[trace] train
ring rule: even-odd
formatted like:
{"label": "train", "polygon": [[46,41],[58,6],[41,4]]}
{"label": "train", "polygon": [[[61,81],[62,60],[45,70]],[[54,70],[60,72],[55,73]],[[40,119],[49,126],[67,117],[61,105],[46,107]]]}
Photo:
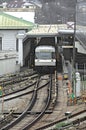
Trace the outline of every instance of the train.
{"label": "train", "polygon": [[48,70],[46,71],[50,70],[48,71],[53,70],[56,68],[56,50],[54,46],[48,45],[40,45],[36,47],[35,50],[35,69],[40,71],[41,69],[41,71]]}

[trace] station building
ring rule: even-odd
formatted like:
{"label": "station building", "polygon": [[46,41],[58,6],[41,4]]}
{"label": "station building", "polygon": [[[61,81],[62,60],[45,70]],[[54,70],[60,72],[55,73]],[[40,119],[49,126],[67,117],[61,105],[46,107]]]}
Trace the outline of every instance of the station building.
{"label": "station building", "polygon": [[80,52],[76,53],[75,61],[78,65],[78,67],[77,65],[78,69],[86,69],[86,0],[77,0],[76,11],[76,33],[77,45],[79,49],[79,51]]}
{"label": "station building", "polygon": [[0,12],[0,75],[7,73],[11,73],[17,71],[19,71],[21,65],[22,67],[23,65],[23,61],[22,57],[23,53],[23,44],[26,32],[30,31],[34,26],[34,24],[30,22],[15,17],[2,12]]}
{"label": "station building", "polygon": [[[59,52],[63,55],[65,60],[69,60],[71,63],[71,59],[73,59],[73,52],[74,28],[69,28],[67,24],[45,25],[36,25],[30,22],[28,22],[22,19],[17,18],[13,16],[11,16],[5,13],[1,12],[0,15],[0,75],[8,73],[13,73],[11,72],[19,71],[21,67],[27,66],[29,67],[34,65],[34,48],[39,44],[52,44],[50,45],[56,44]],[[80,44],[82,43],[78,40],[78,36],[75,42],[76,54],[76,55],[78,54],[82,55],[82,51],[84,53],[83,55],[85,55],[85,48]],[[77,63],[77,60],[76,61]]]}
{"label": "station building", "polygon": [[[81,84],[82,82],[81,87],[81,91],[82,99],[85,103],[86,101],[86,0],[77,0],[76,11],[76,37],[78,41],[78,44],[79,42],[81,47],[80,50],[81,50],[79,54],[78,52],[75,59],[77,60],[74,62],[78,63],[77,68],[78,68],[78,72],[80,72],[81,80],[82,81]],[[83,48],[84,50],[81,49]]]}
{"label": "station building", "polygon": [[[11,72],[19,71],[21,67],[28,66],[30,66],[29,67],[34,65],[34,47],[38,44],[42,44],[39,42],[42,42],[44,44],[57,44],[57,46],[60,45],[58,46],[62,47],[62,36],[59,32],[59,30],[67,30],[67,25],[34,25],[33,23],[25,21],[25,20],[17,18],[13,16],[11,16],[5,13],[1,12],[0,15],[0,75],[8,73],[13,73]],[[60,49],[59,47],[59,51],[61,51],[61,48]],[[71,33],[70,35],[72,35]]]}

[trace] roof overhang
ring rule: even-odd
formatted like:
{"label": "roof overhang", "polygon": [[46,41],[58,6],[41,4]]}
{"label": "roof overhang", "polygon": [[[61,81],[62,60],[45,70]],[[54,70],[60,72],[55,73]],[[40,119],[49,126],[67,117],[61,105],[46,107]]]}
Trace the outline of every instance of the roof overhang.
{"label": "roof overhang", "polygon": [[26,33],[27,36],[28,34],[28,37],[53,37],[57,36],[58,37],[62,35],[62,34],[66,34],[70,35],[74,34],[74,30],[70,29],[67,29],[67,25],[65,24],[57,24],[59,25],[56,24],[54,25],[39,25],[35,26],[32,30]]}
{"label": "roof overhang", "polygon": [[65,29],[60,29],[59,31],[58,29],[58,34],[62,34],[73,35],[74,33],[74,29],[67,29],[63,30]]}
{"label": "roof overhang", "polygon": [[30,37],[53,37],[58,36],[58,33],[51,33],[49,34],[50,33],[45,34],[47,33],[43,34],[45,33],[34,34],[30,34],[26,33],[27,36]]}

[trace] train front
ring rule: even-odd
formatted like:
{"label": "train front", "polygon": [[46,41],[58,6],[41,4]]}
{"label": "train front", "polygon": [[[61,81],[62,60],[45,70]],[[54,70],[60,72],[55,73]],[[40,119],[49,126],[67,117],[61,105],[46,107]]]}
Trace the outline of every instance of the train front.
{"label": "train front", "polygon": [[37,48],[36,46],[35,53],[35,68],[40,71],[48,70],[52,70],[56,68],[56,60],[55,51],[55,47],[51,46],[38,46]]}

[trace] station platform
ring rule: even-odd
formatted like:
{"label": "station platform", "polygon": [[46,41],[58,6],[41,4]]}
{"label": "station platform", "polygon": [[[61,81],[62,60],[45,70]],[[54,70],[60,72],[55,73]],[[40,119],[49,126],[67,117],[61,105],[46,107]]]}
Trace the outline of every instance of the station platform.
{"label": "station platform", "polygon": [[[59,92],[58,95],[57,104],[54,110],[53,114],[54,116],[53,117],[53,121],[55,121],[55,119],[59,121],[60,120],[64,118],[65,118],[65,114],[66,112],[70,112],[71,114],[72,115],[81,111],[81,110],[85,110],[86,108],[86,106],[84,102],[79,103],[81,102],[73,102],[75,103],[69,102],[72,104],[68,105],[67,103],[68,99],[67,90],[67,83],[66,85],[67,80],[63,80],[63,78],[61,78],[61,74],[59,75],[60,77],[58,81],[58,87],[59,85],[58,92]],[[49,127],[51,128],[44,129],[46,130],[50,130],[55,128],[57,126],[55,125],[53,126]],[[57,116],[58,117],[55,116],[56,114]]]}

